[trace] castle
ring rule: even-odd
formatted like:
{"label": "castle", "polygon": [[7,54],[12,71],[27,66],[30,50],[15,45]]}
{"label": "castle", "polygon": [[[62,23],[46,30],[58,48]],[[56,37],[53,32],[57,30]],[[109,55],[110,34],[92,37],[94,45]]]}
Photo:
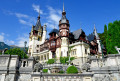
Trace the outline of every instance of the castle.
{"label": "castle", "polygon": [[[95,26],[94,27],[94,32],[88,36],[86,36],[84,31],[81,28],[75,31],[71,32],[70,31],[70,25],[69,21],[66,17],[66,12],[63,5],[62,17],[61,18],[59,21],[59,30],[54,28],[49,34],[50,38],[48,39],[46,39],[47,30],[46,29],[47,26],[46,25],[42,26],[40,20],[40,14],[39,14],[36,25],[32,27],[31,31],[29,35],[29,48],[28,50],[29,56],[38,57],[39,57],[39,62],[42,63],[46,62],[49,59],[55,58],[60,59],[60,57],[69,57],[67,56],[78,58],[82,58],[80,57],[86,58],[88,55],[93,54],[102,54],[102,49],[100,39],[97,33]],[[72,48],[70,51],[69,49],[72,47]]]}
{"label": "castle", "polygon": [[[111,54],[105,55],[106,51],[104,47],[101,43],[100,38],[96,30],[95,25],[93,33],[88,36],[86,36],[84,31],[81,29],[79,29],[71,33],[69,29],[70,25],[69,21],[66,17],[66,13],[63,5],[63,7],[62,18],[60,19],[59,24],[59,31],[58,29],[54,29],[49,33],[50,37],[49,39],[46,39],[47,30],[46,29],[47,25],[42,26],[40,22],[40,14],[39,14],[37,22],[35,26],[32,26],[32,29],[29,36],[29,50],[28,48],[29,58],[27,59],[21,59],[16,55],[0,55],[0,81],[120,81],[120,54]],[[73,64],[63,64],[59,63],[60,57],[75,57],[75,58],[72,62]],[[66,70],[70,65],[74,65],[78,69],[78,73],[76,74],[66,74]],[[46,64],[47,61],[52,58],[56,58],[58,60],[56,63],[50,64]],[[47,69],[51,72],[43,73],[40,69],[43,64],[43,69]],[[55,71],[57,70],[55,69],[64,71],[63,75]],[[115,47],[118,51],[119,53],[120,48]],[[35,58],[37,57],[38,59]]]}

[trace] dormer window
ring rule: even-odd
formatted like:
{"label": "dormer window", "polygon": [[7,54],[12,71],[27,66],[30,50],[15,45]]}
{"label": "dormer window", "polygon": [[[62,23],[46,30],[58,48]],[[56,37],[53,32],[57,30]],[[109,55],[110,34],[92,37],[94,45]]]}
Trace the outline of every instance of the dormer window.
{"label": "dormer window", "polygon": [[55,41],[51,41],[51,46],[55,46]]}

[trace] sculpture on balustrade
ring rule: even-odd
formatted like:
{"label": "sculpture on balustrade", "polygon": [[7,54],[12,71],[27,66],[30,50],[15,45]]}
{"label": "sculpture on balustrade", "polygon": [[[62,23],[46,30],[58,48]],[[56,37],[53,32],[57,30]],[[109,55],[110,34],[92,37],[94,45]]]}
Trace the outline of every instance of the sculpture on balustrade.
{"label": "sculpture on balustrade", "polygon": [[88,63],[84,63],[81,68],[82,71],[88,71],[90,68],[90,64]]}
{"label": "sculpture on balustrade", "polygon": [[36,63],[34,66],[34,72],[41,72],[39,71],[43,69],[43,65],[39,63]]}
{"label": "sculpture on balustrade", "polygon": [[120,47],[119,49],[116,45],[115,48],[120,55]]}

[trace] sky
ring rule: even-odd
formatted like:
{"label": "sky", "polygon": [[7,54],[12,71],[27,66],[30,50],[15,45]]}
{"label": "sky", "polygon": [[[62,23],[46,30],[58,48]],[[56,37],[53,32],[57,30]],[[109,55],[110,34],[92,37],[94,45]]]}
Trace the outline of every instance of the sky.
{"label": "sky", "polygon": [[40,9],[41,23],[42,25],[47,24],[47,37],[49,37],[48,35],[50,31],[54,28],[59,28],[58,25],[60,19],[62,15],[63,3],[64,2],[66,14],[66,16],[70,23],[70,30],[71,32],[79,29],[82,28],[86,34],[87,35],[88,35],[93,32],[94,28],[94,23],[96,27],[98,33],[102,33],[104,30],[104,24],[109,25],[107,24],[116,20],[120,20],[120,0],[63,0],[65,1],[61,0],[3,0],[1,1],[0,2],[0,42],[4,42],[9,45],[14,45],[22,47],[24,46],[24,41],[30,42],[29,41],[29,32],[31,31],[32,25],[35,25],[36,23],[39,11]]}

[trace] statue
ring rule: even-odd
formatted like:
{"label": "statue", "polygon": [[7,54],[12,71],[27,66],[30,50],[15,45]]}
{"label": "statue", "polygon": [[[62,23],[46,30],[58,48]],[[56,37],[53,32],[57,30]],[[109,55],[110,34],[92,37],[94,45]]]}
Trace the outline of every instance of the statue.
{"label": "statue", "polygon": [[2,55],[4,55],[4,53],[9,49],[6,48],[2,51]]}
{"label": "statue", "polygon": [[82,70],[88,71],[90,68],[90,67],[89,63],[84,63],[82,66]]}
{"label": "statue", "polygon": [[43,65],[39,63],[36,63],[34,66],[34,72],[41,72],[39,71],[43,69]]}
{"label": "statue", "polygon": [[120,47],[119,49],[116,45],[115,48],[118,52],[120,55]]}

